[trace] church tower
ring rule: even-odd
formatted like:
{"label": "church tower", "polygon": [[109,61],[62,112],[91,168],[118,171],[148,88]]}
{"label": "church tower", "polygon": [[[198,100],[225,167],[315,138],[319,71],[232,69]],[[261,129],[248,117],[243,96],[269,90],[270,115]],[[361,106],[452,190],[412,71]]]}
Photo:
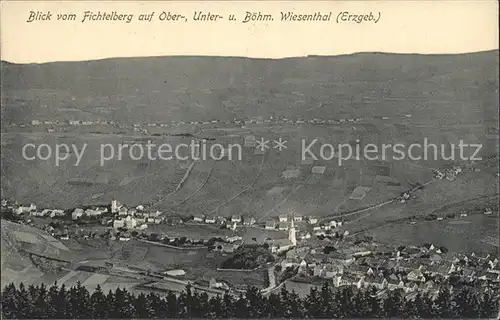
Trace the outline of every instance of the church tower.
{"label": "church tower", "polygon": [[291,224],[289,230],[288,238],[291,243],[295,246],[297,243],[296,236],[296,232],[294,224],[294,217],[292,214],[291,220]]}
{"label": "church tower", "polygon": [[118,212],[120,208],[120,205],[118,201],[114,199],[111,202],[111,213],[113,213],[113,214]]}

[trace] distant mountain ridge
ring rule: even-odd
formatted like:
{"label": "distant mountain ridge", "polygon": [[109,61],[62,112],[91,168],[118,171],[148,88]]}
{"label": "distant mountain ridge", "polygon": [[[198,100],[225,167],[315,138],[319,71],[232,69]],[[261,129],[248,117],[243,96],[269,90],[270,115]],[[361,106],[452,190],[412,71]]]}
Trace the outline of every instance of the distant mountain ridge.
{"label": "distant mountain ridge", "polygon": [[[453,101],[470,105],[472,109],[481,108],[480,114],[487,120],[498,107],[498,50],[468,54],[438,55],[367,53],[337,56],[314,56],[279,59],[255,59],[240,57],[193,57],[186,56],[131,58],[115,58],[77,62],[58,62],[39,64],[13,64],[2,61],[2,104],[5,108],[1,123],[29,121],[33,118],[47,118],[65,120],[77,118],[112,118],[125,123],[176,120],[182,121],[219,119],[225,120],[237,117],[282,116],[301,118],[334,117],[341,113],[359,117],[385,113],[417,111],[428,116],[429,122],[439,116],[443,107],[447,116],[455,116]],[[407,98],[422,99],[422,104],[404,105],[383,101],[388,97]],[[460,118],[478,117],[462,110]]]}
{"label": "distant mountain ridge", "polygon": [[288,59],[309,58],[324,57],[322,58],[341,57],[365,54],[395,55],[404,56],[450,56],[471,55],[491,53],[500,52],[496,49],[494,50],[489,50],[464,53],[437,53],[433,54],[425,53],[400,53],[377,51],[367,51],[351,53],[331,55],[325,54],[314,54],[299,56],[276,58],[260,58],[240,56],[233,56],[229,55],[225,56],[222,55],[218,56],[202,55],[180,55],[150,56],[128,57],[111,57],[86,60],[64,61],[55,61],[36,63],[35,62],[29,63],[17,63],[4,60],[0,60],[0,63],[11,65],[34,65],[60,63],[72,63],[96,61],[124,59],[144,59],[167,58],[220,58],[222,59],[235,58],[257,60],[281,60]]}

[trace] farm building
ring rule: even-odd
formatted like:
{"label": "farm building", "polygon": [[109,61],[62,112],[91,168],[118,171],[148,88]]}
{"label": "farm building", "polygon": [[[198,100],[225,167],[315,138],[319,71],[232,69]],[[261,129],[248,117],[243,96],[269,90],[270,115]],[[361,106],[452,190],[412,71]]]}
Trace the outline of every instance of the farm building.
{"label": "farm building", "polygon": [[122,228],[126,225],[125,224],[124,220],[123,220],[118,219],[113,221],[113,228],[118,229],[118,228]]}
{"label": "farm building", "polygon": [[80,208],[76,208],[73,212],[72,215],[72,219],[75,220],[83,216],[84,212],[84,210]]}
{"label": "farm building", "polygon": [[164,272],[165,275],[172,276],[183,276],[187,273],[183,270],[181,269],[177,269],[175,270],[171,270]]}
{"label": "farm building", "polygon": [[309,217],[308,220],[309,223],[312,224],[316,224],[318,221],[319,220],[315,217]]}
{"label": "farm building", "polygon": [[125,216],[129,213],[128,212],[127,208],[123,207],[121,207],[118,211],[119,216]]}
{"label": "farm building", "polygon": [[138,228],[139,230],[143,230],[147,229],[148,225],[146,224],[141,224]]}
{"label": "farm building", "polygon": [[237,223],[241,223],[242,219],[241,220],[241,216],[237,215],[233,215],[231,218],[231,222]]}
{"label": "farm building", "polygon": [[349,199],[354,200],[360,200],[364,199],[366,195],[371,189],[369,187],[357,186],[353,191],[350,196]]}
{"label": "farm building", "polygon": [[203,222],[204,220],[204,216],[200,214],[197,214],[199,215],[195,215],[193,218],[193,221],[198,222]]}
{"label": "farm building", "polygon": [[158,211],[152,212],[150,212],[149,215],[151,217],[159,217],[161,214],[161,212],[157,210]]}
{"label": "farm building", "polygon": [[306,233],[301,235],[300,237],[302,240],[309,239],[311,238],[311,234],[308,232]]}
{"label": "farm building", "polygon": [[265,225],[265,229],[272,230],[270,229],[274,229],[276,228],[276,224],[275,221],[267,221]]}
{"label": "farm building", "polygon": [[205,219],[205,223],[214,224],[216,221],[215,217],[206,217]]}
{"label": "farm building", "polygon": [[312,166],[311,173],[316,174],[324,174],[324,173],[326,170],[326,166],[314,166],[313,168]]}
{"label": "farm building", "polygon": [[227,242],[231,243],[235,243],[234,242],[242,240],[242,237],[240,236],[231,236],[233,237],[229,237],[225,240],[227,240]]}
{"label": "farm building", "polygon": [[137,224],[144,224],[146,222],[146,218],[136,218]]}
{"label": "farm building", "polygon": [[250,226],[254,225],[256,221],[255,218],[251,217],[244,217],[243,220],[243,224],[246,226]]}
{"label": "farm building", "polygon": [[288,216],[286,215],[280,215],[279,218],[279,222],[287,222],[288,220]]}

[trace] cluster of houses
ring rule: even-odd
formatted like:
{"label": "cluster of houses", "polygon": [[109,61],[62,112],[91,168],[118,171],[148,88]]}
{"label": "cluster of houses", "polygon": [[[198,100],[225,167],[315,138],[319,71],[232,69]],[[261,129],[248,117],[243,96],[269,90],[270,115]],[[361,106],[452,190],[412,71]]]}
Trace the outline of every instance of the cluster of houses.
{"label": "cluster of houses", "polygon": [[[98,120],[93,121],[87,120],[68,120],[67,124],[68,124],[72,126],[84,125],[82,126],[97,125],[114,125],[115,123],[114,121]],[[57,120],[53,121],[49,120],[42,120],[35,119],[31,120],[31,126],[50,125],[59,125],[64,124]]]}
{"label": "cluster of houses", "polygon": [[192,220],[197,223],[214,224],[224,226],[229,229],[234,230],[239,226],[253,226],[256,222],[255,218],[248,216],[243,217],[239,215],[234,215],[229,218],[224,217],[220,216],[216,217],[210,216],[206,216],[202,214],[194,215]]}
{"label": "cluster of houses", "polygon": [[77,220],[82,218],[85,217],[97,217],[101,216],[109,211],[107,207],[94,207],[85,209],[80,208],[75,208],[71,215],[73,220]]}
{"label": "cluster of houses", "polygon": [[281,231],[287,231],[290,227],[292,221],[295,223],[306,222],[311,225],[315,225],[319,222],[317,217],[310,217],[304,218],[299,215],[288,216],[290,215],[280,215],[277,220],[275,219],[270,219],[265,222],[264,228],[268,230],[273,230],[277,229]]}
{"label": "cluster of houses", "polygon": [[[400,288],[409,294],[419,291],[426,291],[435,295],[443,285],[456,284],[472,284],[482,289],[492,287],[500,289],[500,264],[498,258],[487,255],[480,255],[473,253],[467,255],[463,254],[450,257],[443,253],[442,249],[430,244],[420,247],[401,247],[395,249],[372,245],[361,246],[352,244],[345,244],[328,252],[307,247],[296,248],[287,252],[286,257],[281,263],[281,269],[296,268],[298,277],[305,279],[323,278],[330,279],[335,287],[348,286],[355,286],[359,288],[373,286],[380,290]],[[455,281],[449,281],[452,277]]]}
{"label": "cluster of houses", "polygon": [[20,205],[16,203],[12,203],[5,199],[1,199],[1,204],[2,208],[10,209],[14,214],[19,215],[28,214],[31,216],[43,217],[54,218],[62,217],[66,215],[65,211],[61,209],[48,209],[38,210],[36,204],[24,205]]}
{"label": "cluster of houses", "polygon": [[434,178],[438,179],[440,180],[445,178],[450,181],[454,181],[458,175],[462,172],[462,167],[457,165],[456,165],[449,168],[446,168],[442,170],[435,170],[434,173]]}
{"label": "cluster of houses", "polygon": [[[276,119],[272,116],[266,119],[259,117],[244,119],[235,118],[232,120],[225,121],[216,119],[204,121],[175,121],[171,123],[154,123],[156,122],[142,124],[138,123],[133,125],[134,132],[143,133],[147,133],[147,130],[142,127],[156,127],[167,128],[172,126],[185,125],[199,125],[222,124],[230,125],[231,124],[243,125],[260,124],[268,124],[272,123],[283,124],[303,124],[307,123],[312,124],[328,124],[345,123],[347,122],[352,123],[361,122],[362,118],[319,119],[321,118],[308,119],[290,119],[286,117],[280,119]],[[65,122],[71,126],[109,125],[115,125],[115,121],[97,120],[86,120],[72,119]],[[59,125],[64,124],[57,120],[53,121],[49,120],[44,120],[34,119],[30,122],[32,126],[47,125]]]}
{"label": "cluster of houses", "polygon": [[[60,209],[47,209],[39,210],[35,204],[25,205],[21,205],[3,198],[1,201],[2,208],[6,209],[17,215],[22,215],[27,214],[34,217],[55,218],[63,218],[70,215],[73,221],[79,221],[84,219],[101,218],[101,222],[107,224],[111,224],[115,230],[121,228],[143,230],[147,228],[148,224],[159,224],[168,221],[160,211],[155,211],[149,212],[145,210],[144,206],[140,205],[134,208],[128,208],[119,203],[117,200],[112,200],[110,206],[94,206],[85,208],[76,208],[72,211],[68,211]],[[183,223],[182,219],[177,217],[173,217],[168,220],[171,224],[176,225]]]}
{"label": "cluster of houses", "polygon": [[112,223],[114,229],[126,228],[127,229],[134,229],[143,230],[148,228],[148,224],[159,224],[165,221],[165,217],[163,216],[162,212],[158,211],[146,212],[144,206],[139,205],[135,208],[128,208],[119,203],[117,200],[112,200],[111,205],[111,212],[115,217]]}
{"label": "cluster of houses", "polygon": [[144,210],[144,206],[140,205],[134,208],[128,208],[119,203],[117,200],[112,200],[111,203],[110,210],[106,207],[94,207],[84,210],[80,208],[76,208],[72,213],[72,219],[77,220],[86,217],[98,217],[104,214],[110,213],[113,219],[108,221],[108,223],[112,223],[113,229],[118,229],[122,228],[143,230],[147,228],[148,224],[159,224],[165,221],[165,219],[160,211],[148,212]]}

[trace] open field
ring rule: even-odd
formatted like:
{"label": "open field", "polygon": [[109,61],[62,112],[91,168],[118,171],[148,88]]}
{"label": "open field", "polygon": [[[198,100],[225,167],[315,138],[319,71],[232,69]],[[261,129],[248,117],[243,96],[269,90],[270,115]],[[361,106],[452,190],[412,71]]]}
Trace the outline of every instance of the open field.
{"label": "open field", "polygon": [[[481,215],[476,216],[462,217],[451,220],[435,221],[426,221],[413,225],[406,223],[386,225],[370,232],[378,240],[384,243],[395,244],[406,244],[404,245],[431,243],[438,245],[444,246],[453,252],[497,252],[499,247],[498,238],[498,217],[485,217]],[[496,242],[491,240],[496,238]]]}
{"label": "open field", "polygon": [[22,281],[26,283],[36,282],[39,278],[44,276],[44,272],[36,267],[30,259],[24,252],[23,249],[38,254],[48,254],[53,256],[66,258],[71,257],[71,252],[64,245],[41,230],[35,228],[19,225],[2,219],[1,224],[1,267],[2,283],[7,282],[13,282],[18,283]]}

